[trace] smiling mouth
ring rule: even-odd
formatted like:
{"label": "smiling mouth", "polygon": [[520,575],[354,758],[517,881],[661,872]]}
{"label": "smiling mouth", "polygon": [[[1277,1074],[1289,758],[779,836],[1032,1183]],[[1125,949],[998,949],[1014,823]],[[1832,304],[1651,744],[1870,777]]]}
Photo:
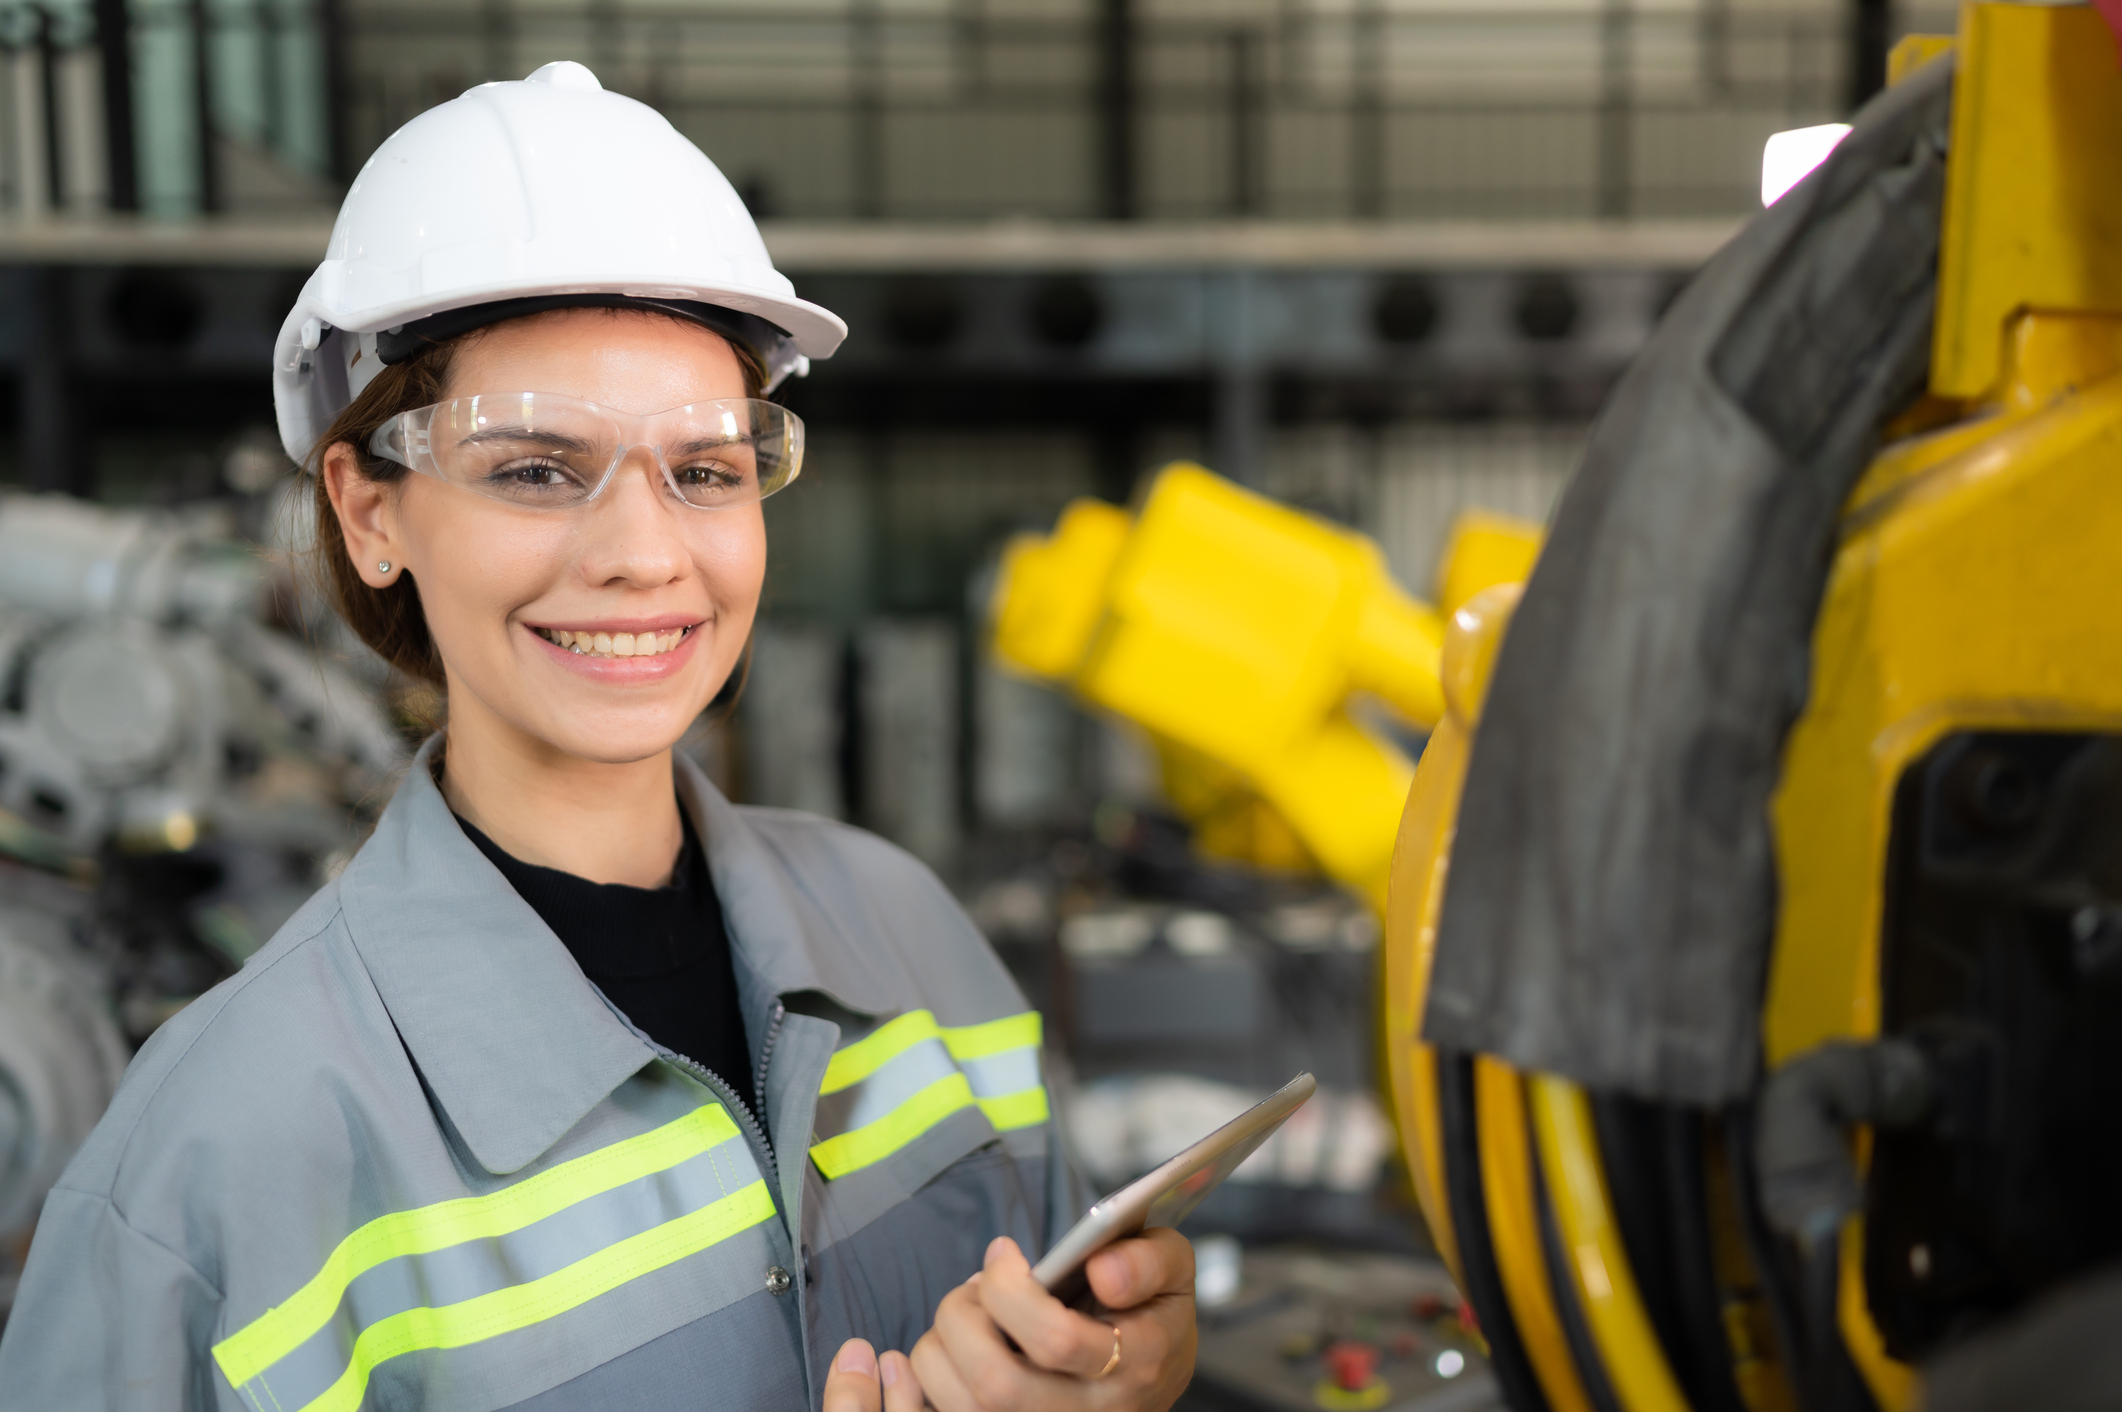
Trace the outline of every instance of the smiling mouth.
{"label": "smiling mouth", "polygon": [[544,628],[532,628],[539,636],[577,655],[607,658],[651,657],[672,651],[695,630],[689,626],[681,629],[663,632],[618,633],[555,630]]}

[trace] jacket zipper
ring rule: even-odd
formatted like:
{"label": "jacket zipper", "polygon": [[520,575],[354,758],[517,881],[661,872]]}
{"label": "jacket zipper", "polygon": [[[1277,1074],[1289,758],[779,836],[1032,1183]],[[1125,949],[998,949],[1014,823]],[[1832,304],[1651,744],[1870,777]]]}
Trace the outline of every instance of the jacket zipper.
{"label": "jacket zipper", "polygon": [[756,1067],[754,1093],[763,1096],[766,1092],[766,1083],[768,1063],[782,1026],[786,1011],[785,1005],[777,1001]]}
{"label": "jacket zipper", "polygon": [[[778,1169],[774,1149],[761,1123],[747,1104],[735,1094],[730,1085],[707,1067],[657,1041],[636,1025],[592,982],[592,988],[621,1023],[662,1058],[674,1064],[704,1086],[736,1117],[753,1153],[756,1164],[763,1162],[768,1186],[777,1212],[783,1216]],[[778,1002],[760,1062],[761,1082],[754,1093],[764,1094],[765,1060],[779,1031],[784,1009]]]}
{"label": "jacket zipper", "polygon": [[705,1086],[737,1117],[756,1158],[763,1159],[768,1184],[778,1210],[780,1203],[778,1171],[774,1150],[761,1124],[750,1108],[722,1078],[696,1061],[651,1040],[657,1050]]}

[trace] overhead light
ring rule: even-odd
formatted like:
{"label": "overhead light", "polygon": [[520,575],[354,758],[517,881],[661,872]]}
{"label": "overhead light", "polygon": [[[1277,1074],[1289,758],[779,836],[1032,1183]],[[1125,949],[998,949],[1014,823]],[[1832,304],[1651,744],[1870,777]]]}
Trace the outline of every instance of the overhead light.
{"label": "overhead light", "polygon": [[1852,129],[1848,124],[1833,123],[1778,132],[1768,138],[1762,155],[1761,198],[1764,207],[1771,205],[1822,163]]}

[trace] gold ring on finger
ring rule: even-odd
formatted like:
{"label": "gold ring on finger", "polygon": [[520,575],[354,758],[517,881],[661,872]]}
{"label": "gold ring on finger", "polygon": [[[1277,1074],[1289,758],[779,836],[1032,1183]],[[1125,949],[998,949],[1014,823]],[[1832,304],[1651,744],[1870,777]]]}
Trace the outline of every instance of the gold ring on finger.
{"label": "gold ring on finger", "polygon": [[1103,1379],[1115,1371],[1121,1362],[1122,1352],[1121,1331],[1117,1326],[1113,1326],[1114,1341],[1110,1358],[1093,1380]]}

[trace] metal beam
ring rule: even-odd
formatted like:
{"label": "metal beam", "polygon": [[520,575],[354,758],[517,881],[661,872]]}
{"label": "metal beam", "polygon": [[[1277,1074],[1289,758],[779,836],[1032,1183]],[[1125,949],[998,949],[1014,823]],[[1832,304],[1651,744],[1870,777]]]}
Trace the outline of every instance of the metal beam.
{"label": "metal beam", "polygon": [[[1212,268],[1348,268],[1454,270],[1573,269],[1692,269],[1704,263],[1744,222],[1723,218],[1706,220],[1531,222],[1434,221],[1342,222],[1103,222],[883,223],[763,222],[761,232],[778,267],[820,273],[1044,271]],[[328,213],[308,221],[0,220],[0,264],[109,264],[310,266],[321,259],[331,226]]]}
{"label": "metal beam", "polygon": [[100,61],[106,150],[108,207],[115,212],[136,212],[139,207],[130,22],[126,0],[94,0],[94,17]]}
{"label": "metal beam", "polygon": [[214,214],[223,210],[224,200],[213,113],[212,14],[205,0],[191,0],[188,7],[191,40],[190,51],[193,82],[194,117],[197,139],[196,163],[197,205],[201,213]]}
{"label": "metal beam", "polygon": [[1601,217],[1613,220],[1626,219],[1632,207],[1634,126],[1633,113],[1633,0],[1604,0],[1600,27],[1601,87],[1598,134],[1596,210]]}
{"label": "metal beam", "polygon": [[348,66],[346,18],[341,0],[318,0],[316,13],[322,52],[326,98],[326,135],[328,175],[333,184],[343,189],[351,183],[354,173],[349,131],[350,93]]}
{"label": "metal beam", "polygon": [[1097,42],[1098,65],[1097,96],[1098,147],[1101,191],[1100,214],[1112,221],[1132,220],[1139,214],[1136,187],[1137,109],[1136,78],[1136,27],[1132,0],[1099,0]]}
{"label": "metal beam", "polygon": [[848,19],[851,50],[850,164],[853,178],[853,215],[864,220],[882,220],[889,212],[886,96],[887,64],[885,26],[880,0],[850,0]]}
{"label": "metal beam", "polygon": [[1385,66],[1387,39],[1383,0],[1361,0],[1354,14],[1353,78],[1349,116],[1351,214],[1358,219],[1376,220],[1386,217],[1389,182],[1386,147]]}
{"label": "metal beam", "polygon": [[26,322],[29,341],[18,377],[19,478],[28,489],[92,495],[77,435],[78,421],[69,402],[67,298],[70,282],[68,269],[56,266],[29,272]]}
{"label": "metal beam", "polygon": [[1226,39],[1228,56],[1229,214],[1239,219],[1261,215],[1265,198],[1264,186],[1265,144],[1262,130],[1262,35],[1247,26],[1233,27]]}
{"label": "metal beam", "polygon": [[1850,0],[1849,79],[1848,105],[1852,113],[1884,87],[1888,52],[1891,46],[1892,0]]}
{"label": "metal beam", "polygon": [[44,162],[47,190],[46,200],[52,209],[62,209],[73,194],[66,190],[66,165],[62,153],[59,97],[58,52],[54,30],[55,18],[51,9],[39,7],[36,11],[36,45],[45,149]]}

